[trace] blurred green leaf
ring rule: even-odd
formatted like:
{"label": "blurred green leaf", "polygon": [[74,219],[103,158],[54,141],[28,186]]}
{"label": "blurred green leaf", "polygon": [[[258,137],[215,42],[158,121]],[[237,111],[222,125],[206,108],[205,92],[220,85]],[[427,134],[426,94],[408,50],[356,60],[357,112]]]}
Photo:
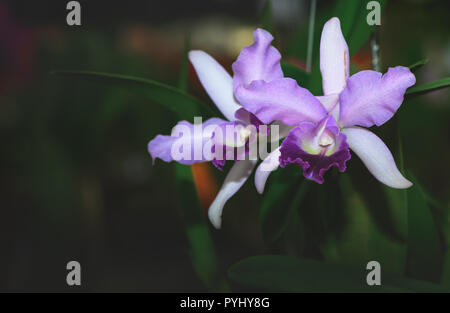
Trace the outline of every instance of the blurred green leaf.
{"label": "blurred green leaf", "polygon": [[444,286],[448,289],[450,289],[450,252],[448,249],[445,255],[443,270],[442,282]]}
{"label": "blurred green leaf", "polygon": [[333,11],[333,16],[329,17],[335,17],[339,18],[341,25],[341,29],[345,39],[347,39],[351,31],[356,19],[361,7],[361,1],[352,1],[340,0],[337,1]]}
{"label": "blurred green leaf", "polygon": [[450,86],[450,77],[446,77],[435,81],[416,86],[414,86],[410,88],[406,91],[406,96],[409,97],[421,95],[440,89],[445,88]]}
{"label": "blurred green leaf", "polygon": [[[396,255],[396,260],[402,261],[398,263],[403,274],[406,262],[406,246],[405,244],[407,236],[407,198],[405,189],[395,189],[382,184],[376,180],[371,180],[375,183],[365,187],[366,191],[362,193],[371,209],[374,216],[378,216],[378,223],[383,231],[398,243],[402,243],[401,247],[397,248],[402,250],[400,255]],[[391,131],[395,134],[393,148],[396,147],[397,152],[394,153],[399,170],[404,174],[404,168],[403,147],[400,128],[400,116],[396,115],[392,120]]]}
{"label": "blurred green leaf", "polygon": [[380,184],[382,191],[383,195],[378,195],[381,197],[385,197],[389,210],[392,215],[392,219],[393,227],[395,227],[395,236],[399,236],[398,238],[402,242],[406,241],[407,233],[407,213],[406,190],[396,189]]}
{"label": "blurred green leaf", "polygon": [[211,115],[212,111],[208,106],[181,90],[171,86],[158,82],[142,78],[117,74],[103,73],[87,71],[55,71],[51,74],[68,77],[85,79],[91,81],[105,83],[116,87],[125,88],[129,91],[138,93],[164,106],[178,115],[180,119],[192,120],[193,116],[198,116]]}
{"label": "blurred green leaf", "polygon": [[309,1],[310,5],[309,21],[308,28],[308,40],[307,44],[306,65],[306,70],[311,73],[313,56],[314,38],[314,31],[315,27],[316,15],[317,0],[311,0]]}
{"label": "blurred green leaf", "polygon": [[229,277],[234,281],[240,284],[269,291],[284,292],[304,292],[361,291],[368,289],[365,280],[365,269],[361,269],[359,276],[344,270],[339,266],[306,259],[301,259],[288,256],[271,256],[257,256],[242,260],[229,268],[228,273]]}
{"label": "blurred green leaf", "polygon": [[[339,174],[339,185],[342,191],[342,210],[343,228],[336,238],[325,246],[325,252],[329,252],[330,248],[333,253],[328,259],[337,262],[361,267],[370,260],[376,260],[382,264],[384,272],[403,274],[406,260],[406,247],[400,237],[398,228],[405,222],[406,217],[402,207],[395,208],[395,213],[389,206],[383,194],[383,188],[379,182],[369,176],[367,170],[363,171],[363,165],[359,162],[353,164],[348,173]],[[393,216],[396,216],[398,220],[394,220]]]}
{"label": "blurred green leaf", "polygon": [[[357,2],[360,6],[357,10],[356,14],[351,14],[354,18],[351,28],[349,32],[349,36],[345,37],[345,32],[344,36],[347,40],[350,56],[354,55],[368,39],[375,26],[368,25],[367,20],[367,16],[369,12],[367,5],[371,0],[355,1],[347,1],[343,0],[341,1],[346,3],[353,2]],[[382,9],[386,3],[386,0],[378,0],[377,2],[379,3]],[[345,6],[343,9],[345,10]]]}
{"label": "blurred green leaf", "polygon": [[262,15],[261,28],[262,28],[270,32],[273,32],[273,13],[271,0],[266,0],[265,4],[263,8]]}
{"label": "blurred green leaf", "polygon": [[408,218],[407,258],[407,268],[406,272],[409,277],[436,282],[440,282],[443,269],[443,253],[434,219],[428,206],[424,195],[422,189],[416,179],[411,179],[414,185],[407,190]]}
{"label": "blurred green leaf", "polygon": [[442,202],[431,195],[426,191],[424,190],[422,190],[424,195],[426,199],[428,204],[442,212],[446,212],[446,211],[450,212],[450,206],[443,203]]}
{"label": "blurred green leaf", "polygon": [[285,77],[289,77],[295,79],[299,85],[300,86],[307,86],[308,84],[309,78],[309,74],[305,71],[303,70],[299,67],[295,65],[282,61],[281,64],[282,69]]}
{"label": "blurred green leaf", "polygon": [[[307,18],[304,22],[299,24],[299,26],[291,37],[287,48],[286,55],[294,58],[298,60],[306,61],[307,53],[307,46],[309,34],[309,30],[307,22]],[[317,11],[315,21],[313,44],[313,64],[318,57],[320,37],[324,23],[332,16],[332,8],[329,4],[325,4],[326,6]]]}
{"label": "blurred green leaf", "polygon": [[179,198],[179,204],[183,222],[185,226],[187,237],[191,248],[190,253],[191,260],[196,273],[209,290],[216,291],[223,291],[228,289],[219,276],[219,271],[218,260],[214,249],[214,245],[207,222],[195,189],[191,167],[175,163],[175,169],[176,185]]}
{"label": "blurred green leaf", "polygon": [[[304,180],[302,180],[288,176],[292,173],[285,173],[280,170],[272,174],[273,175],[272,180],[266,189],[259,214],[259,218],[262,229],[263,236],[266,242],[271,243],[277,240],[283,233],[287,226],[290,217],[297,208],[306,192],[308,183]],[[296,171],[295,175],[299,175],[300,171]]]}
{"label": "blurred green leaf", "polygon": [[414,72],[420,68],[424,65],[428,63],[428,59],[425,58],[410,65],[409,68],[412,72]]}
{"label": "blurred green leaf", "polygon": [[266,256],[255,256],[240,261],[229,268],[228,275],[233,281],[248,287],[259,288],[265,291],[288,292],[405,292],[409,291],[416,292],[441,292],[445,291],[441,286],[425,282],[411,280],[400,277],[390,277],[382,272],[381,279],[381,286],[369,286],[366,282],[366,276],[368,272],[365,267],[361,268],[353,268],[336,264],[322,262],[309,259],[303,259],[287,256],[264,255]]}
{"label": "blurred green leaf", "polygon": [[326,180],[323,184],[319,185],[315,185],[318,192],[317,193],[318,198],[316,198],[322,231],[326,234],[334,231],[334,225],[337,220],[337,213],[342,209],[341,205],[342,201],[342,191],[339,185],[339,181],[340,175],[336,171],[332,171],[328,176]]}

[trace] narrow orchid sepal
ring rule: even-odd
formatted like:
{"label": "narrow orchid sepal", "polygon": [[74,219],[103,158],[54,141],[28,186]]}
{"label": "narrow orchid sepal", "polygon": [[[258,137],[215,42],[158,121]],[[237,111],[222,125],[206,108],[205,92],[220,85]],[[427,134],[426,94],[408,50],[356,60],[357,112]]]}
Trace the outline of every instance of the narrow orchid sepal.
{"label": "narrow orchid sepal", "polygon": [[215,199],[211,205],[208,210],[208,216],[213,226],[217,229],[221,229],[222,219],[222,214],[223,208],[225,204],[242,186],[251,174],[256,164],[256,160],[243,160],[235,163],[229,172],[220,190]]}
{"label": "narrow orchid sepal", "polygon": [[344,128],[343,132],[347,137],[347,141],[350,148],[353,152],[355,152],[375,178],[381,182],[393,188],[402,189],[408,188],[412,186],[412,183],[402,176],[395,163],[395,161],[390,151],[381,139],[367,129],[355,126],[355,127]]}
{"label": "narrow orchid sepal", "polygon": [[213,58],[208,54],[199,50],[194,50],[189,52],[189,59],[195,69],[199,79],[204,88],[212,100],[223,114],[229,121],[235,120],[235,112],[241,107],[235,100],[233,92],[233,79],[223,67]]}
{"label": "narrow orchid sepal", "polygon": [[280,163],[279,160],[281,154],[280,147],[270,153],[257,168],[255,172],[255,186],[259,194],[263,194],[266,182],[270,174],[278,168]]}
{"label": "narrow orchid sepal", "polygon": [[325,23],[321,36],[320,47],[320,69],[322,74],[322,78],[324,95],[337,94],[341,92],[346,85],[347,78],[349,77],[349,52],[347,44],[342,33],[339,19],[335,17]]}

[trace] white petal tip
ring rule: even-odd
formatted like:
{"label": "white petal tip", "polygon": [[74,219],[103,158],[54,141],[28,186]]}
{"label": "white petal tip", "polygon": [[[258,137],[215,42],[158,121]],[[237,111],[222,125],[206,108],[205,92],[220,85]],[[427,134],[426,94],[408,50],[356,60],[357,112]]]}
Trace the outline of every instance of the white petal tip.
{"label": "white petal tip", "polygon": [[266,181],[267,180],[262,177],[262,171],[261,173],[259,166],[256,172],[255,171],[254,181],[256,189],[259,194],[263,194],[265,186]]}
{"label": "white petal tip", "polygon": [[197,58],[201,56],[207,54],[201,50],[192,50],[188,52],[188,57],[191,62],[194,62],[196,58]]}
{"label": "white petal tip", "polygon": [[275,171],[279,166],[279,159],[281,154],[280,147],[270,153],[263,161],[256,170],[254,179],[256,188],[259,194],[263,194],[265,187],[266,183],[271,172]]}
{"label": "white petal tip", "polygon": [[221,216],[214,214],[209,214],[209,219],[212,225],[217,229],[221,229],[221,223],[222,221]]}
{"label": "white petal tip", "polygon": [[413,183],[409,181],[408,181],[406,185],[404,185],[406,186],[402,188],[404,189],[409,188],[413,186]]}
{"label": "white petal tip", "polygon": [[387,186],[397,189],[405,189],[409,188],[414,184],[405,178],[401,179],[403,180],[397,182],[394,184],[390,184]]}
{"label": "white petal tip", "polygon": [[208,210],[208,216],[211,223],[214,227],[214,228],[219,229],[221,228],[222,220],[222,215],[224,203],[222,203],[218,198],[220,197],[216,197],[216,198],[210,206]]}
{"label": "white petal tip", "polygon": [[340,21],[338,17],[332,17],[332,18],[328,20],[325,24],[326,25],[330,25],[332,24],[340,27]]}
{"label": "white petal tip", "polygon": [[264,190],[264,186],[260,186],[256,185],[256,189],[259,194],[263,194]]}

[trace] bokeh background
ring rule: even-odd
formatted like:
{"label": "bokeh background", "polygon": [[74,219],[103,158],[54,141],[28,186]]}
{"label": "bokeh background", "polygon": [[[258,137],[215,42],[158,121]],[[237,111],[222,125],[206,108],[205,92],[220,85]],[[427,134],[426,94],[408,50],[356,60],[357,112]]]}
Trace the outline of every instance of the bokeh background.
{"label": "bokeh background", "polygon": [[[129,90],[95,82],[52,75],[52,70],[87,70],[122,74],[146,78],[177,86],[183,57],[186,35],[190,37],[190,47],[207,51],[229,70],[240,49],[252,42],[252,31],[264,22],[265,0],[133,1],[82,1],[82,25],[70,27],[66,23],[66,1],[0,1],[0,127],[1,149],[0,160],[0,291],[108,291],[197,292],[213,290],[242,290],[240,286],[223,282],[208,284],[211,279],[225,276],[229,266],[244,258],[260,254],[298,254],[284,239],[267,242],[261,226],[259,213],[264,198],[257,194],[251,179],[225,207],[223,230],[213,230],[205,220],[198,230],[186,230],[186,210],[194,214],[195,223],[204,219],[207,206],[226,174],[208,165],[197,166],[193,170],[200,201],[182,201],[175,171],[190,172],[157,160],[154,166],[146,148],[148,141],[160,133],[168,134],[178,117],[163,106]],[[445,89],[406,101],[399,112],[400,119],[382,127],[380,133],[396,155],[396,129],[393,125],[399,125],[403,146],[404,167],[419,181],[430,202],[430,209],[443,255],[450,239],[449,189],[450,132],[449,121],[449,91]],[[387,2],[382,14],[382,26],[377,28],[383,66],[408,65],[428,57],[429,62],[416,72],[418,84],[448,76],[450,69],[450,3],[445,0],[397,0]],[[275,44],[287,62],[305,67],[306,42],[299,42],[308,27],[310,1],[302,0],[272,0],[272,32],[276,38]],[[339,226],[331,229],[352,253],[345,254],[341,248],[340,261],[354,265],[367,262],[366,254],[356,253],[352,243],[364,250],[368,226],[383,230],[387,210],[382,206],[371,209],[373,201],[367,198],[367,213],[327,204]],[[333,256],[333,241],[324,233],[311,230],[308,236],[317,240],[303,247],[300,254],[317,259]],[[354,155],[348,169],[361,175],[357,190],[375,195],[374,180]],[[66,263],[72,260],[80,261],[82,268],[82,286],[74,288],[66,285]],[[303,220],[304,227],[316,223],[319,201],[310,200],[302,204]],[[189,66],[188,92],[206,103],[211,103]],[[361,69],[371,69],[370,47],[366,42],[351,61]],[[318,0],[317,14],[326,14],[336,1]],[[205,241],[199,246],[192,245],[196,236]],[[316,24],[316,33],[324,25]],[[353,231],[342,231],[349,225]],[[401,242],[392,235],[389,240]],[[288,171],[301,171],[292,167]]]}

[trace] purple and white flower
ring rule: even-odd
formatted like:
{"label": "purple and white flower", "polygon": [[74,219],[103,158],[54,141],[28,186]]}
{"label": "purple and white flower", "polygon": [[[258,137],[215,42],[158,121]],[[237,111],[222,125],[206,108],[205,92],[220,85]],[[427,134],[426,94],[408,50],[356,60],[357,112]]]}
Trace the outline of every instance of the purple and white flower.
{"label": "purple and white flower", "polygon": [[[251,158],[244,159],[242,154],[248,154],[248,144],[254,140],[255,136],[267,134],[261,126],[267,127],[253,114],[243,108],[237,101],[235,97],[235,90],[243,86],[249,86],[253,81],[270,82],[282,78],[283,74],[280,64],[281,55],[275,47],[271,46],[273,38],[270,33],[262,29],[256,29],[254,33],[254,43],[243,49],[232,67],[235,76],[230,76],[226,70],[208,54],[202,51],[189,51],[189,59],[195,69],[201,83],[208,94],[217,107],[227,119],[211,118],[201,125],[191,124],[186,121],[181,121],[173,128],[171,136],[159,135],[149,142],[148,149],[153,159],[159,158],[166,162],[176,161],[185,164],[192,164],[198,162],[212,161],[215,166],[221,169],[227,159],[237,161],[230,170],[218,194],[208,210],[208,215],[212,223],[216,228],[220,228],[222,212],[225,203],[240,189],[252,172],[258,160]],[[288,133],[289,129],[285,125],[281,125],[278,136],[271,136],[271,141],[277,141]],[[189,152],[184,151],[182,158],[174,158],[179,146],[189,150]],[[225,134],[227,126],[236,130],[231,138]],[[216,158],[217,147],[223,151],[223,158]],[[195,127],[201,127],[203,131],[195,131]],[[242,153],[233,153],[238,147]],[[273,154],[269,154],[268,160],[272,160]]]}
{"label": "purple and white flower", "polygon": [[391,153],[382,140],[364,127],[379,126],[388,121],[395,113],[403,101],[406,89],[415,84],[415,77],[408,68],[400,66],[389,68],[386,74],[368,70],[349,76],[349,53],[347,44],[343,36],[338,18],[332,18],[324,25],[320,45],[320,68],[322,75],[324,96],[315,97],[307,90],[298,86],[296,82],[289,78],[280,78],[267,81],[254,79],[250,84],[237,86],[235,92],[236,97],[246,110],[256,115],[263,123],[268,124],[275,120],[279,120],[288,125],[295,126],[283,142],[278,153],[281,167],[294,163],[302,166],[304,177],[323,184],[323,176],[328,169],[335,165],[342,173],[346,168],[346,161],[350,159],[349,148],[356,153],[376,179],[392,188],[407,188],[412,185],[399,171]]}

